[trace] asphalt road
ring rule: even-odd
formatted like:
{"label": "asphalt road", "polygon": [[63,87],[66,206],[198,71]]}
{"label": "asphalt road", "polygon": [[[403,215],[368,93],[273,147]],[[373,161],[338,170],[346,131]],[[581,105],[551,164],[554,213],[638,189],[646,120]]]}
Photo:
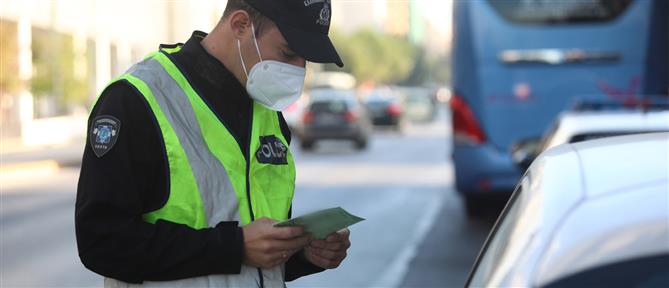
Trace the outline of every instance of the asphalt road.
{"label": "asphalt road", "polygon": [[[314,152],[293,151],[299,168],[293,214],[297,216],[316,209],[340,206],[352,213],[368,219],[351,227],[352,246],[347,260],[338,269],[304,277],[287,285],[293,287],[460,287],[494,219],[471,221],[464,217],[460,200],[453,189],[452,167],[449,158],[450,133],[445,115],[441,115],[440,120],[432,124],[411,126],[402,134],[381,131],[374,134],[368,150],[356,152],[349,143],[332,142],[319,144]],[[74,166],[69,168],[44,169],[3,180],[0,195],[0,262],[1,266],[0,287],[79,287],[102,286],[102,279],[82,266],[77,257],[74,233],[74,204],[78,167]]]}

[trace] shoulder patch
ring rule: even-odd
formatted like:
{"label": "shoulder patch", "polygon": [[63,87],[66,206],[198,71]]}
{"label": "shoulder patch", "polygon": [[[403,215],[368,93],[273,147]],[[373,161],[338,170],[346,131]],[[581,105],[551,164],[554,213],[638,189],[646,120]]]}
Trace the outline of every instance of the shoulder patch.
{"label": "shoulder patch", "polygon": [[107,115],[102,115],[95,118],[92,123],[89,137],[91,146],[96,156],[99,158],[106,154],[115,144],[118,138],[121,126],[121,122],[115,117]]}

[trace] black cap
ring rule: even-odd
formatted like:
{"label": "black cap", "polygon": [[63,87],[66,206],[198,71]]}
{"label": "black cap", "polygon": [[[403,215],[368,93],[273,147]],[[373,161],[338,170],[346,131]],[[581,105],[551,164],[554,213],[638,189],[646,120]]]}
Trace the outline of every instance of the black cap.
{"label": "black cap", "polygon": [[331,19],[331,0],[245,0],[249,5],[274,22],[288,43],[291,49],[308,61],[319,63],[334,63],[340,67],[343,67],[343,63],[328,35]]}

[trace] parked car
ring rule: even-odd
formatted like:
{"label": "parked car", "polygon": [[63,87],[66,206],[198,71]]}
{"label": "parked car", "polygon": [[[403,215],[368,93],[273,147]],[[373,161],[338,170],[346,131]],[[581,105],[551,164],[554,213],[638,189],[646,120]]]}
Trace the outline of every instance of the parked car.
{"label": "parked car", "polygon": [[369,136],[371,132],[371,125],[365,109],[359,102],[353,90],[331,89],[317,89],[309,92],[310,96],[310,100],[304,112],[302,122],[302,130],[300,134],[301,147],[306,150],[312,149],[317,141],[324,140],[349,140],[354,142],[356,149],[361,150],[367,148]]}
{"label": "parked car", "polygon": [[374,126],[390,128],[397,131],[401,131],[403,124],[403,113],[400,98],[395,95],[389,89],[386,91],[380,91],[382,90],[375,91],[365,98],[364,105],[369,112],[372,123]]}
{"label": "parked car", "polygon": [[515,163],[525,170],[538,154],[551,148],[566,143],[573,143],[600,138],[632,134],[659,132],[669,132],[669,102],[661,103],[645,104],[642,108],[634,107],[627,107],[614,103],[581,103],[575,110],[564,112],[560,115],[553,125],[542,138],[530,138],[522,140],[512,146],[512,156]]}
{"label": "parked car", "polygon": [[669,161],[669,132],[614,137],[557,146],[541,154],[524,175],[489,235],[474,265],[466,284],[468,287],[669,287]]}

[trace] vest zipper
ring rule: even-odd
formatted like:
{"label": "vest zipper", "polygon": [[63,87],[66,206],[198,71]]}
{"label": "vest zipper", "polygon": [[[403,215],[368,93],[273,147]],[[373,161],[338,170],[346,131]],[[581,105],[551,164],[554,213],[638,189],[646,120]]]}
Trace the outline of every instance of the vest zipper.
{"label": "vest zipper", "polygon": [[[246,192],[249,211],[251,219],[251,222],[255,221],[254,213],[252,207],[250,187],[250,173],[251,153],[251,149],[253,125],[253,107],[254,103],[252,102],[250,108],[249,132],[248,133],[248,143],[246,151]],[[261,268],[257,268],[260,283],[260,287],[264,287],[264,279]]]}

